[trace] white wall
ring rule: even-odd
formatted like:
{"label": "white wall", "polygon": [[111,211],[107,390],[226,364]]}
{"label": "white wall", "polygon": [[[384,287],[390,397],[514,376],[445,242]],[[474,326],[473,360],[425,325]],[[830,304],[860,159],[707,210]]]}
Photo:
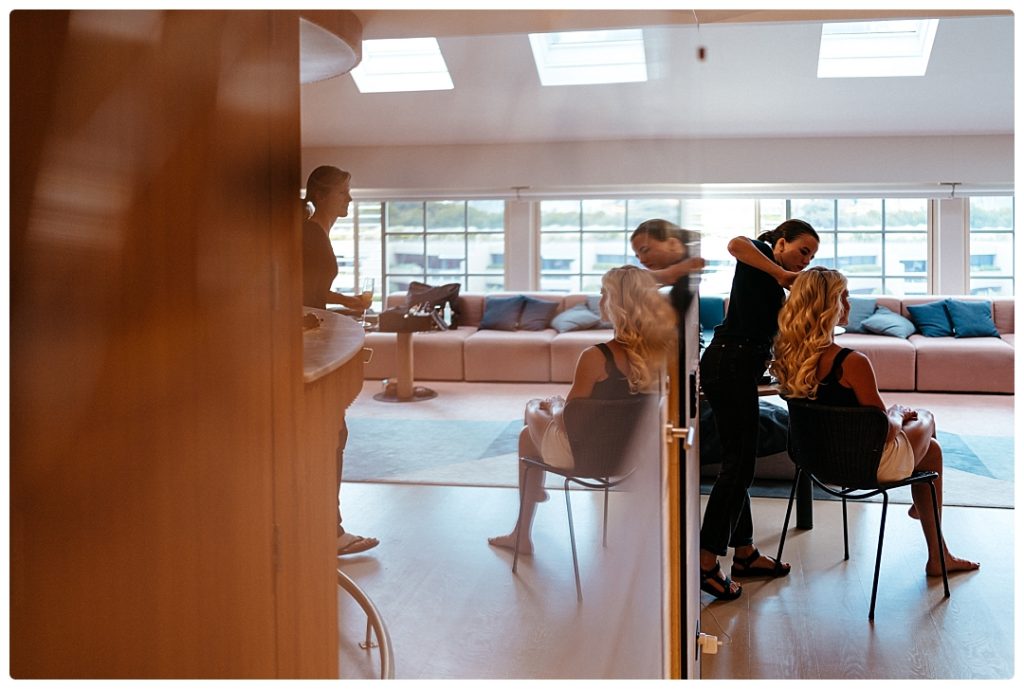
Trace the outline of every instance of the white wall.
{"label": "white wall", "polygon": [[674,140],[613,141],[486,145],[308,148],[303,151],[304,174],[320,163],[337,165],[352,172],[355,189],[376,196],[386,193],[436,195],[499,194],[514,195],[513,187],[528,187],[527,194],[555,193],[567,189],[631,188],[667,185],[690,185],[677,191],[699,192],[691,185],[780,185],[782,194],[793,194],[794,187],[922,189],[942,194],[941,182],[959,182],[958,192],[968,193],[972,190],[1009,190],[1013,183],[1013,135],[996,135],[990,136]]}
{"label": "white wall", "polygon": [[950,187],[941,183],[957,182],[956,197],[990,193],[1014,193],[1013,135],[989,136],[814,138],[610,141],[487,145],[307,148],[303,149],[303,178],[318,164],[336,165],[352,172],[355,198],[504,198],[510,200],[506,240],[506,287],[519,290],[536,289],[539,258],[535,200],[558,196],[684,196],[824,197],[925,195],[936,199],[930,292],[952,294],[967,292],[967,232],[963,202],[950,199]]}

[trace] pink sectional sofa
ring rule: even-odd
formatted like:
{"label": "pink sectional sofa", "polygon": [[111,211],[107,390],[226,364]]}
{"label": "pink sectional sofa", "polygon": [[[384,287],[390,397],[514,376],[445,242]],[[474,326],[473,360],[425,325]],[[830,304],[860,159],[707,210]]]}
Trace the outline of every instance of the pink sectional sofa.
{"label": "pink sectional sofa", "polygon": [[[589,295],[577,293],[563,294],[540,292],[509,292],[481,294],[464,293],[458,297],[460,314],[459,327],[455,330],[419,332],[412,335],[415,380],[453,380],[479,382],[571,382],[579,354],[587,347],[611,339],[612,329],[592,329],[559,333],[553,328],[536,331],[479,330],[486,295],[498,297],[519,294],[558,303],[556,314],[578,304],[585,303]],[[394,333],[370,332],[366,338],[366,346],[374,351],[372,358],[364,367],[364,379],[374,379],[394,376],[396,371],[396,337]],[[406,297],[403,293],[388,296],[387,307],[405,305]]]}
{"label": "pink sectional sofa", "polygon": [[[510,296],[516,292],[460,295],[461,325],[455,330],[413,333],[415,380],[441,380],[490,382],[571,382],[577,358],[586,347],[612,338],[611,329],[593,329],[559,333],[553,328],[537,331],[478,330],[486,296]],[[838,344],[861,351],[871,360],[881,390],[933,392],[1014,393],[1014,298],[992,298],[993,320],[1001,337],[956,338],[952,337],[927,337],[915,332],[909,338],[848,332],[837,337]],[[395,333],[368,333],[365,344],[375,352],[364,368],[367,380],[395,376]],[[907,306],[943,300],[946,296],[930,295],[899,297],[879,295],[875,303],[909,319]],[[588,294],[524,293],[525,295],[559,303],[556,313],[586,301]],[[388,307],[405,304],[404,293],[388,297]],[[949,296],[954,299],[969,300],[983,297]]]}
{"label": "pink sectional sofa", "polygon": [[907,307],[949,299],[992,301],[993,321],[1001,337],[928,337],[916,332],[907,338],[865,333],[844,333],[836,338],[837,344],[863,352],[872,363],[880,389],[896,391],[996,393],[1014,393],[1014,298],[929,295],[899,297],[880,295],[876,297],[876,304],[913,321]]}

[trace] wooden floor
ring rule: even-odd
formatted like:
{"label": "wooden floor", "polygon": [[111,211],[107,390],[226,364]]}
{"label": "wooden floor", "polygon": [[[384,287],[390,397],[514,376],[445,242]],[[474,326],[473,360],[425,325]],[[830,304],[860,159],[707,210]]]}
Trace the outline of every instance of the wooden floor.
{"label": "wooden floor", "polygon": [[[339,558],[339,564],[375,602],[390,629],[399,679],[659,678],[662,613],[655,600],[634,601],[635,587],[622,599],[631,579],[658,563],[644,562],[636,568],[628,534],[612,532],[608,549],[600,548],[600,506],[595,493],[573,495],[585,601],[576,603],[564,503],[559,492],[540,508],[535,529],[537,554],[521,560],[518,575],[510,573],[511,554],[488,546],[485,537],[506,531],[514,519],[517,494],[512,489],[345,483],[342,493],[347,526],[356,533],[379,536],[382,545],[362,555]],[[712,604],[703,596],[702,629],[724,641],[717,655],[703,655],[702,678],[928,678],[1011,678],[1014,670],[1014,510],[948,507],[944,519],[947,541],[956,553],[982,561],[982,570],[951,578],[952,597],[944,600],[940,581],[923,576],[925,546],[918,525],[905,514],[906,506],[891,505],[874,624],[867,620],[880,504],[851,504],[851,561],[843,562],[840,503],[819,500],[815,505],[815,529],[791,532],[784,557],[794,565],[789,578],[769,582],[751,581],[738,601]],[[343,595],[338,607],[342,641],[339,651],[342,678],[373,678],[380,673],[376,654],[357,648],[365,633],[365,616]],[[784,514],[785,500],[754,499],[754,510],[761,547],[775,549]]]}
{"label": "wooden floor", "polygon": [[[659,677],[662,612],[657,601],[636,595],[638,585],[650,586],[652,568],[659,568],[658,556],[637,555],[652,534],[616,533],[616,496],[613,502],[609,548],[601,549],[597,495],[574,496],[585,602],[576,604],[564,503],[558,491],[537,512],[535,556],[521,560],[518,576],[510,573],[511,553],[488,547],[485,537],[505,532],[514,521],[518,495],[514,489],[345,483],[342,493],[346,527],[356,533],[380,537],[381,546],[361,556],[339,558],[339,563],[373,599],[388,624],[395,647],[397,678],[418,679]],[[791,531],[785,553],[794,570],[785,580],[748,582],[742,598],[724,604],[703,596],[702,629],[724,641],[717,655],[703,655],[700,675],[705,678],[1011,678],[1014,670],[1014,510],[947,507],[943,525],[953,552],[983,562],[981,571],[952,577],[950,600],[942,597],[941,583],[923,575],[925,546],[918,526],[899,504],[890,508],[875,621],[866,620],[881,504],[850,504],[852,560],[843,562],[840,503],[818,501],[813,531]],[[528,398],[564,392],[567,386],[501,385],[461,383],[435,383],[440,398],[415,405],[382,405],[371,401],[380,384],[369,380],[349,413],[389,418],[516,418]],[[965,435],[1013,435],[1013,396],[884,393],[884,401],[932,409],[942,430]],[[343,678],[377,677],[377,656],[357,647],[365,633],[365,616],[344,596],[339,602],[342,644],[339,653]],[[785,500],[753,499],[757,540],[765,551],[775,551],[784,514]]]}

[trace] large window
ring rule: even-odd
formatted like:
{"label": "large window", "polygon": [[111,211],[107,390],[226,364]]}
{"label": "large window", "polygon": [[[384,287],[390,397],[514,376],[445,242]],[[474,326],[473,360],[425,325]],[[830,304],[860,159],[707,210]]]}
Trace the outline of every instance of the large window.
{"label": "large window", "polygon": [[902,199],[790,200],[790,216],[807,220],[820,232],[821,244],[813,265],[822,265],[840,270],[848,276],[850,292],[854,294],[926,294],[928,290],[929,256],[928,245],[928,200],[916,198]]}
{"label": "large window", "polygon": [[[629,262],[637,263],[629,247],[627,231],[637,212],[626,200],[574,200],[570,201],[544,201],[540,203],[540,289],[546,291],[571,292],[599,292],[600,278],[609,268]],[[679,217],[678,200],[675,209],[658,206],[658,213],[667,212],[674,221]]]}
{"label": "large window", "polygon": [[971,197],[969,201],[969,222],[970,232],[969,255],[969,271],[970,293],[1009,296],[1013,296],[1014,254],[1014,202],[1012,197]]}
{"label": "large window", "polygon": [[369,278],[375,279],[375,306],[390,293],[405,292],[412,281],[434,284],[459,282],[466,291],[483,292],[504,290],[505,224],[505,205],[503,200],[443,200],[439,201],[362,201],[356,204],[350,218],[340,219],[330,234],[339,259],[339,275],[335,284],[345,291]]}
{"label": "large window", "polygon": [[637,263],[628,239],[638,225],[645,220],[660,218],[701,233],[701,253],[709,263],[702,276],[702,290],[728,291],[734,262],[725,247],[729,239],[737,234],[753,234],[756,202],[749,200],[618,199],[602,200],[541,201],[540,206],[540,290],[599,292],[601,275],[614,266]]}

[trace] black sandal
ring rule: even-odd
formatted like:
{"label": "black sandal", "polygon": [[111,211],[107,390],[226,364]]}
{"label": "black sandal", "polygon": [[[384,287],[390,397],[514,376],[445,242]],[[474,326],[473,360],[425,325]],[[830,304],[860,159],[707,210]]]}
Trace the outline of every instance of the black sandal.
{"label": "black sandal", "polygon": [[747,557],[741,557],[734,555],[731,571],[732,577],[782,577],[788,575],[791,570],[790,564],[781,563],[770,556],[764,556],[767,559],[774,563],[772,567],[752,566],[763,555],[755,548],[753,552]]}
{"label": "black sandal", "polygon": [[701,583],[700,587],[702,591],[711,595],[720,600],[735,600],[742,594],[742,588],[738,586],[734,593],[731,589],[732,580],[722,574],[720,564],[716,561],[715,566],[710,570],[700,569],[701,579]]}

